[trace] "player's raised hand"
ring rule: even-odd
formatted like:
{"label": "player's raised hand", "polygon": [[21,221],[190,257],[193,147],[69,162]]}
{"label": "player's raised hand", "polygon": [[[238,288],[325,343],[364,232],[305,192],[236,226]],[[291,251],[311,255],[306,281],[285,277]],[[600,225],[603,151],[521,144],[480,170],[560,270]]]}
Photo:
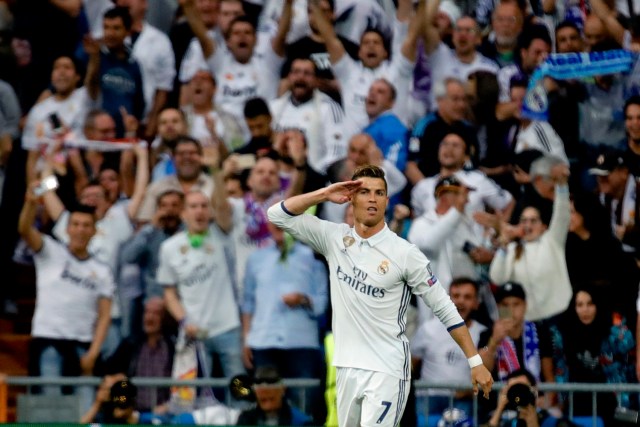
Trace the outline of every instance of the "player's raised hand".
{"label": "player's raised hand", "polygon": [[352,196],[363,183],[360,181],[344,181],[342,182],[335,183],[325,188],[326,199],[331,202],[339,204],[343,204],[350,201]]}
{"label": "player's raised hand", "polygon": [[471,375],[474,395],[477,395],[479,391],[479,387],[482,388],[483,395],[487,400],[493,384],[493,379],[491,374],[483,364],[481,364],[471,369]]}

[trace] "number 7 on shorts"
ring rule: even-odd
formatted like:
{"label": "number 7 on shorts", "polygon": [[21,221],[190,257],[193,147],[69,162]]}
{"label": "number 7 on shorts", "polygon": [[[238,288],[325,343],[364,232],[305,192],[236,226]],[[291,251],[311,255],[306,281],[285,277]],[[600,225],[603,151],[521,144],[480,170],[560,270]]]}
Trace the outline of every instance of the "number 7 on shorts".
{"label": "number 7 on shorts", "polygon": [[382,413],[376,422],[376,424],[380,424],[383,420],[387,414],[392,404],[391,402],[387,401],[381,401],[381,404],[385,407]]}

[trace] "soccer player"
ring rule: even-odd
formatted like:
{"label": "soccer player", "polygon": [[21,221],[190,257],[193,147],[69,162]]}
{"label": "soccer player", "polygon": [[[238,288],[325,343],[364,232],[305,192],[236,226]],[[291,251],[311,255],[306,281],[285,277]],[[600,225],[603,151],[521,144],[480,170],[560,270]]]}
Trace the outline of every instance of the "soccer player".
{"label": "soccer player", "polygon": [[[339,425],[383,426],[397,426],[405,407],[410,377],[410,360],[409,343],[405,334],[407,310],[411,293],[421,297],[445,326],[469,360],[474,394],[481,386],[487,398],[493,382],[490,372],[485,368],[461,316],[436,277],[432,274],[428,259],[416,248],[389,230],[384,221],[384,215],[388,202],[386,181],[383,170],[375,166],[365,165],[355,170],[351,181],[338,182],[322,189],[290,198],[269,208],[269,220],[326,257],[329,265],[335,343],[334,364],[337,368],[337,400]],[[341,204],[352,202],[355,220],[354,227],[334,224],[304,213],[309,207],[325,201]]]}

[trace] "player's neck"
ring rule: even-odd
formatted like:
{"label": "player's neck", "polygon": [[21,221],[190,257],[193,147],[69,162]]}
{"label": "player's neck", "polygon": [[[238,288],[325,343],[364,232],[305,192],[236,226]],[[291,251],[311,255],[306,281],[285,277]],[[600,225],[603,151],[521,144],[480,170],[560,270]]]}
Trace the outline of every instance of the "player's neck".
{"label": "player's neck", "polygon": [[83,260],[89,258],[89,253],[87,247],[85,246],[74,245],[73,243],[69,243],[68,248],[69,252],[75,257],[81,260]]}
{"label": "player's neck", "polygon": [[361,238],[366,239],[371,238],[383,229],[385,225],[384,221],[380,221],[377,225],[369,226],[363,224],[356,221],[354,227],[356,232]]}

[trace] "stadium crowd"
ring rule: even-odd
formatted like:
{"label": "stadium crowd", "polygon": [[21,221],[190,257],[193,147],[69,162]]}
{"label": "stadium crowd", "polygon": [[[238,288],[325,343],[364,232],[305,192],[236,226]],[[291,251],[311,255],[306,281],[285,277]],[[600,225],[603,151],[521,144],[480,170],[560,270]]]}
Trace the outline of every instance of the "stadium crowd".
{"label": "stadium crowd", "polygon": [[[640,266],[640,125],[640,69],[636,68],[640,46],[640,1],[582,0],[0,0],[0,210],[3,314],[10,317],[15,308],[12,287],[21,264],[35,266],[36,300],[29,365],[31,375],[105,375],[100,391],[78,388],[88,423],[99,418],[101,402],[109,401],[108,387],[117,383],[119,396],[129,396],[123,377],[182,377],[199,358],[199,374],[226,378],[266,371],[265,384],[285,378],[321,378],[323,387],[312,394],[307,416],[297,413],[295,394],[272,410],[235,413],[242,423],[293,423],[291,409],[295,422],[333,425],[331,397],[325,405],[322,392],[331,388],[331,309],[325,260],[269,222],[265,210],[285,198],[349,179],[357,167],[371,163],[385,169],[390,200],[388,227],[423,251],[467,324],[483,360],[497,380],[534,386],[537,382],[636,383],[640,377],[637,331]],[[467,383],[470,372],[464,356],[421,300],[412,302],[406,333],[411,346],[416,380]],[[549,58],[602,58],[620,50],[630,52],[631,64],[623,73],[593,66],[589,75],[537,76],[536,71]],[[416,414],[440,416],[451,404],[470,415],[472,396],[468,391],[421,390],[402,425],[416,425]],[[136,411],[159,414],[174,411],[175,390],[137,388]],[[542,413],[561,419],[568,415],[569,401],[562,392],[539,395],[538,417],[519,413],[529,427],[540,425]],[[637,394],[599,393],[597,411],[607,426],[613,425],[616,406],[638,410]],[[508,421],[505,391],[480,405],[481,422],[493,427]],[[311,213],[334,222],[354,222],[349,206],[324,203]],[[546,96],[547,118],[526,113],[541,91]],[[575,415],[591,414],[591,396],[576,394]],[[256,377],[255,395],[261,408],[269,398]],[[56,387],[44,387],[42,393],[60,393]]]}

